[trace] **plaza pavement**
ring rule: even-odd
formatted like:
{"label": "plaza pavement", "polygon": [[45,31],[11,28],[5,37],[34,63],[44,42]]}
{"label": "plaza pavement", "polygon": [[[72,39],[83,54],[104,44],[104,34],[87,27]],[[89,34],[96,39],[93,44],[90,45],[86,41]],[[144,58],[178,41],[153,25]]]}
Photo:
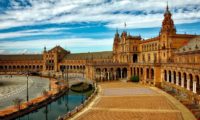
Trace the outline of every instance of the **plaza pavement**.
{"label": "plaza pavement", "polygon": [[195,118],[191,112],[183,105],[173,97],[157,88],[153,87],[151,87],[143,86],[139,84],[120,82],[107,82],[103,83],[100,83],[99,86],[100,91],[99,93],[93,101],[81,111],[70,119],[75,120],[195,120]]}

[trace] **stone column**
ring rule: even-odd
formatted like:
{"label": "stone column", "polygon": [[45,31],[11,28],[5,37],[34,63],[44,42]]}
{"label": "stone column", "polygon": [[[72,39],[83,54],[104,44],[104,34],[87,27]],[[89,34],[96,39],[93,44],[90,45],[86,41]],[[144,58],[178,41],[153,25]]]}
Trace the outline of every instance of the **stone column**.
{"label": "stone column", "polygon": [[136,76],[138,76],[138,72],[136,67]]}
{"label": "stone column", "polygon": [[123,71],[121,69],[121,80],[123,77],[122,74],[123,76]]}
{"label": "stone column", "polygon": [[110,73],[108,71],[108,78],[106,79],[110,80]]}
{"label": "stone column", "polygon": [[161,80],[164,81],[165,81],[164,78],[164,73],[162,71],[161,74],[162,72],[161,76]]}
{"label": "stone column", "polygon": [[100,79],[102,82],[102,70],[100,73]]}
{"label": "stone column", "polygon": [[117,75],[115,70],[114,72],[114,79],[115,81],[117,77],[115,76]]}
{"label": "stone column", "polygon": [[190,90],[190,79],[187,79],[187,90]]}
{"label": "stone column", "polygon": [[176,85],[179,85],[179,80],[177,76],[176,77]]}
{"label": "stone column", "polygon": [[193,81],[193,92],[196,93],[196,81]]}
{"label": "stone column", "polygon": [[168,73],[167,75],[167,82],[169,82],[169,77],[170,77]]}
{"label": "stone column", "polygon": [[184,78],[182,78],[181,81],[181,87],[184,87]]}
{"label": "stone column", "polygon": [[172,72],[171,77],[171,83],[174,84],[174,74]]}

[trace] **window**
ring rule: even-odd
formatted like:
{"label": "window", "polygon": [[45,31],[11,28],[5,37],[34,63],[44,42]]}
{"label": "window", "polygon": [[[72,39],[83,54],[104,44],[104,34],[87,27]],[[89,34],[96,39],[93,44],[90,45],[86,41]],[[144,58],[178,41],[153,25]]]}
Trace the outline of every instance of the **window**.
{"label": "window", "polygon": [[158,61],[157,60],[157,55],[158,54],[154,53],[154,62]]}
{"label": "window", "polygon": [[148,54],[148,61],[152,60],[150,58],[150,54]]}
{"label": "window", "polygon": [[145,61],[145,55],[144,53],[142,57],[143,61],[144,63]]}

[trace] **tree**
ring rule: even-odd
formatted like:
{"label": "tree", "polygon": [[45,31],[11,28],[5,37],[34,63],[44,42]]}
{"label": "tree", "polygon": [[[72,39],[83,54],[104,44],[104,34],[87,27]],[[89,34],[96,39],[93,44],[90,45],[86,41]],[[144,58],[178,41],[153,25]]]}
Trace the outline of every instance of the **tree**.
{"label": "tree", "polygon": [[16,106],[18,110],[20,110],[21,104],[23,100],[24,99],[16,98],[13,100],[14,105]]}
{"label": "tree", "polygon": [[43,96],[47,97],[48,95],[48,91],[44,89],[42,93],[43,93]]}
{"label": "tree", "polygon": [[139,76],[133,76],[129,79],[133,82],[139,82]]}

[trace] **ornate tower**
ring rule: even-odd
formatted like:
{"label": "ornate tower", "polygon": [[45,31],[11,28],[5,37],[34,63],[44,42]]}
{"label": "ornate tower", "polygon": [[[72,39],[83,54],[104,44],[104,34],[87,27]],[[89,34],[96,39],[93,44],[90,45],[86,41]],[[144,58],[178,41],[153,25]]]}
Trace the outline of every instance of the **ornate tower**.
{"label": "ornate tower", "polygon": [[118,29],[117,29],[115,34],[113,46],[113,55],[114,61],[118,61],[117,58],[118,58],[118,54],[120,42],[120,37],[118,31]]}
{"label": "ornate tower", "polygon": [[176,34],[176,30],[174,26],[174,23],[171,17],[172,17],[172,15],[170,11],[169,12],[169,8],[167,4],[166,10],[164,14],[164,19],[162,23],[162,27],[160,33],[162,34],[171,35]]}
{"label": "ornate tower", "polygon": [[159,44],[160,48],[159,46],[160,50],[160,55],[161,59],[160,57],[161,62],[166,62],[170,59],[171,53],[171,43],[172,43],[170,35],[171,36],[176,34],[176,30],[174,24],[174,20],[173,22],[171,11],[170,13],[169,8],[167,4],[166,10],[164,14],[164,20],[162,22],[162,27],[160,31],[160,46]]}

